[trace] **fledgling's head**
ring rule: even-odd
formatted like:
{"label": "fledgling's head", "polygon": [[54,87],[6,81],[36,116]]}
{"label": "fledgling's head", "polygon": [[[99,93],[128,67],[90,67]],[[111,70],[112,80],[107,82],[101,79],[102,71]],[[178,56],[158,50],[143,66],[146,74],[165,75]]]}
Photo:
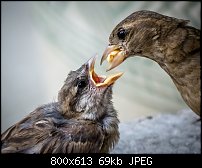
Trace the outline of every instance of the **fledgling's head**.
{"label": "fledgling's head", "polygon": [[97,119],[105,113],[114,110],[111,100],[112,98],[112,86],[114,83],[123,73],[119,73],[108,76],[110,77],[99,76],[94,72],[95,57],[93,57],[79,68],[79,69],[75,71],[71,71],[68,75],[63,86],[60,91],[58,96],[58,100],[62,110],[62,113],[68,117],[76,117],[92,119]]}
{"label": "fledgling's head", "polygon": [[106,59],[109,63],[109,66],[107,70],[111,70],[120,64],[129,57],[135,55],[147,57],[153,59],[151,54],[156,47],[157,49],[159,45],[165,37],[179,26],[187,25],[188,21],[167,16],[151,11],[142,10],[144,11],[138,11],[133,13],[127,17],[116,26],[112,31],[109,37],[109,44],[102,56],[101,63]]}

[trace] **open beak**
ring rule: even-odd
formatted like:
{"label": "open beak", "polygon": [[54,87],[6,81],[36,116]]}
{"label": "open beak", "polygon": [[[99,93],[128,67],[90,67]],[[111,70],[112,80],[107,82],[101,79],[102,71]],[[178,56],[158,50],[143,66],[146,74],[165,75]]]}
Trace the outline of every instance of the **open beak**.
{"label": "open beak", "polygon": [[109,61],[109,67],[108,65],[107,71],[108,71],[116,67],[122,63],[126,58],[126,53],[125,51],[120,49],[117,45],[112,45],[108,46],[104,52],[102,57],[101,60],[100,65],[102,64],[105,59],[107,59],[108,63]]}
{"label": "open beak", "polygon": [[111,75],[107,77],[105,76],[100,76],[95,73],[94,68],[96,57],[92,57],[88,62],[89,69],[89,73],[91,81],[93,82],[96,87],[106,87],[112,85],[117,79],[123,75],[123,73],[122,72]]}

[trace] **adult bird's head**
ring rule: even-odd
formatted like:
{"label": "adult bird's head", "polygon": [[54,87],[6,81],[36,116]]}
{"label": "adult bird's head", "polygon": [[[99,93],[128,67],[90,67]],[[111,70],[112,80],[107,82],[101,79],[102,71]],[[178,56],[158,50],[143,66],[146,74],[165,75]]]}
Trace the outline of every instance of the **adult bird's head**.
{"label": "adult bird's head", "polygon": [[144,56],[156,61],[163,59],[163,53],[166,48],[164,41],[165,37],[166,37],[174,30],[180,25],[182,26],[187,24],[189,21],[166,16],[159,14],[155,12],[143,10],[144,11],[138,11],[133,13],[118,24],[113,30],[110,35],[109,40],[109,44],[104,52],[101,60],[101,64],[106,58],[109,63],[107,70],[111,70],[120,64],[129,57],[135,55]]}
{"label": "adult bird's head", "polygon": [[114,83],[123,73],[119,73],[106,77],[97,75],[94,70],[95,61],[96,57],[92,57],[91,59],[81,66],[78,70],[70,72],[67,77],[63,86],[60,91],[58,96],[58,100],[60,104],[62,109],[62,113],[67,117],[76,117],[88,119],[92,119],[94,120],[100,116],[102,116],[106,111],[112,107],[112,101],[111,103],[112,95],[112,86]]}

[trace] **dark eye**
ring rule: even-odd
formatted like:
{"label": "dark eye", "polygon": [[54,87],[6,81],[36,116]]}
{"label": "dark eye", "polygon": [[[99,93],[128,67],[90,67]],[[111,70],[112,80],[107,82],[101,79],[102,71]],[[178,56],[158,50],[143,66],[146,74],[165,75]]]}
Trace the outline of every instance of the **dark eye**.
{"label": "dark eye", "polygon": [[126,31],[124,29],[120,29],[117,34],[117,35],[120,40],[124,40],[126,35]]}
{"label": "dark eye", "polygon": [[87,83],[86,80],[82,79],[80,80],[79,80],[77,84],[78,88],[82,89],[82,88],[86,87]]}

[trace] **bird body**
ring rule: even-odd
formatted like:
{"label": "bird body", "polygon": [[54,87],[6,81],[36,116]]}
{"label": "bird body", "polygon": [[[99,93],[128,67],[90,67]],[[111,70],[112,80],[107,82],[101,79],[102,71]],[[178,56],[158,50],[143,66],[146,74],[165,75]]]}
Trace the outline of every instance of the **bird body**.
{"label": "bird body", "polygon": [[22,120],[12,126],[3,133],[1,137],[2,144],[1,149],[1,153],[30,153],[28,154],[37,153],[108,153],[111,148],[118,142],[119,136],[118,125],[119,121],[117,117],[117,113],[111,101],[112,97],[112,86],[116,79],[118,79],[122,74],[117,74],[107,78],[99,77],[94,71],[95,58],[92,58],[85,64],[81,66],[78,70],[70,72],[65,82],[58,95],[58,102],[50,103],[39,107]]}
{"label": "bird body", "polygon": [[[109,152],[107,151],[109,143],[111,145],[118,140],[118,132],[115,127],[110,129],[114,130],[108,134],[115,133],[115,139],[106,138],[107,129],[102,129],[104,128],[103,121],[97,122],[92,120],[80,119],[73,118],[67,119],[62,116],[60,112],[60,108],[58,103],[51,103],[38,108],[24,119],[15,125],[13,126],[2,135],[3,146],[2,153],[11,153],[15,152],[26,153],[88,153]],[[107,117],[104,119],[107,120]]]}
{"label": "bird body", "polygon": [[193,27],[187,25],[188,21],[187,20],[179,19],[163,15],[155,12],[142,10],[135,12],[126,18],[122,21],[115,27],[110,35],[109,40],[110,43],[108,47],[105,51],[101,60],[101,63],[107,58],[110,64],[108,70],[112,69],[120,64],[128,58],[136,55],[148,58],[153,60],[159,64],[167,73],[170,76],[187,105],[196,113],[200,115],[201,86],[200,81],[200,30]]}

